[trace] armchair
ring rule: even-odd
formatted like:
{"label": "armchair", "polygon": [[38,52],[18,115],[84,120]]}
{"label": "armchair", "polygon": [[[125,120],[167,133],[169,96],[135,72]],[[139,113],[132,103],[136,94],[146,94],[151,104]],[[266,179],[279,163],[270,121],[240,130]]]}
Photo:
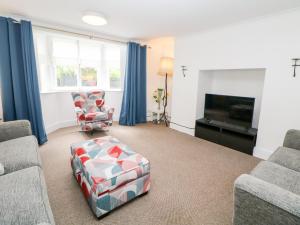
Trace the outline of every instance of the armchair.
{"label": "armchair", "polygon": [[276,150],[269,158],[267,161],[262,161],[252,170],[250,174],[243,174],[235,181],[234,188],[234,206],[233,225],[293,225],[300,224],[300,138],[300,130],[289,130],[286,134],[283,145]]}
{"label": "armchair", "polygon": [[102,130],[106,130],[112,125],[114,108],[111,108],[105,105],[105,91],[99,90],[100,91],[80,92],[73,92],[71,93],[74,103],[77,120],[81,127],[82,131]]}

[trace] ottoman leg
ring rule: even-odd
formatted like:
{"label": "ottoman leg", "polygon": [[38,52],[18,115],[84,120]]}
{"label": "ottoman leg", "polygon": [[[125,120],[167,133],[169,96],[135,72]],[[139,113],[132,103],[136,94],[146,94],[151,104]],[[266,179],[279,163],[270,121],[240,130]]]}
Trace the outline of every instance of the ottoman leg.
{"label": "ottoman leg", "polygon": [[110,214],[110,212],[108,212],[104,214],[99,217],[98,218],[97,216],[98,220],[100,220],[104,218]]}
{"label": "ottoman leg", "polygon": [[145,192],[142,194],[137,197],[142,197],[148,194],[149,191]]}

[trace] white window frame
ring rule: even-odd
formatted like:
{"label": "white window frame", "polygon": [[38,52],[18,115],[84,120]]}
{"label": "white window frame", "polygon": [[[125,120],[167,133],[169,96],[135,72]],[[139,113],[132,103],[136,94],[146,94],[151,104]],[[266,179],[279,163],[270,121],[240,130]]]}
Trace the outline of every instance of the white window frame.
{"label": "white window frame", "polygon": [[[44,87],[40,91],[42,93],[55,92],[84,91],[99,89],[107,91],[123,91],[125,74],[125,70],[126,56],[127,48],[125,44],[119,43],[115,43],[99,40],[93,40],[100,48],[100,60],[80,59],[80,42],[84,43],[90,41],[90,39],[71,35],[67,35],[55,32],[50,32],[38,29],[34,29],[34,35],[35,43],[38,39],[39,34],[46,35],[46,43],[47,53],[44,57],[48,58],[46,64],[48,74],[45,76],[41,76],[40,65],[38,52],[37,45],[36,47],[37,69],[38,71],[40,87]],[[77,86],[64,87],[58,86],[57,81],[57,75],[55,71],[58,64],[57,61],[62,60],[70,60],[70,58],[56,57],[53,54],[53,41],[55,38],[60,39],[70,39],[76,40],[77,51],[77,55],[74,61],[77,66],[76,74],[77,78]],[[120,68],[121,72],[120,83],[120,88],[111,88],[109,75],[105,60],[105,47],[110,45],[118,46],[120,49]],[[97,72],[97,86],[83,86],[81,78],[81,65],[95,65]],[[41,80],[47,77],[47,81]],[[48,85],[40,85],[45,83]]]}

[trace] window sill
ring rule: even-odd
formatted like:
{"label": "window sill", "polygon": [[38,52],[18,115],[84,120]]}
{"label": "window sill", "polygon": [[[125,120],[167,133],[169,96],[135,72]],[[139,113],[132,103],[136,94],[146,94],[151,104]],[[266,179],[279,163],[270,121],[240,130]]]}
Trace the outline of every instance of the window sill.
{"label": "window sill", "polygon": [[[63,93],[68,93],[80,91],[93,91],[91,90],[82,90],[75,89],[71,90],[54,90],[44,91],[40,91],[40,94],[48,94]],[[121,89],[110,89],[106,90],[103,91],[107,92],[123,92],[123,90]],[[101,90],[103,90],[102,88]]]}

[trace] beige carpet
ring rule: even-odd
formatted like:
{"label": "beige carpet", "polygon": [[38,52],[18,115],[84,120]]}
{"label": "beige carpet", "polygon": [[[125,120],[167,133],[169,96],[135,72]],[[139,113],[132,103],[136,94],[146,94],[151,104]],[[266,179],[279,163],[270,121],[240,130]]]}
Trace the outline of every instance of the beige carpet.
{"label": "beige carpet", "polygon": [[92,137],[80,132],[78,126],[59,130],[49,135],[49,142],[40,148],[50,202],[57,225],[90,225],[94,224],[101,225],[183,225],[187,224],[208,225],[227,225],[231,224],[233,205],[233,182],[240,174],[248,172],[260,161],[253,157],[170,129],[163,126],[149,124],[132,127],[126,127],[114,125],[107,134],[114,136],[131,146],[134,150],[142,154],[150,160],[151,166],[152,185],[149,194],[135,200],[116,210],[106,217],[100,220],[96,219],[89,208],[77,183],[72,175],[70,164],[70,152],[69,147],[70,143],[106,135],[102,132],[95,133]]}

